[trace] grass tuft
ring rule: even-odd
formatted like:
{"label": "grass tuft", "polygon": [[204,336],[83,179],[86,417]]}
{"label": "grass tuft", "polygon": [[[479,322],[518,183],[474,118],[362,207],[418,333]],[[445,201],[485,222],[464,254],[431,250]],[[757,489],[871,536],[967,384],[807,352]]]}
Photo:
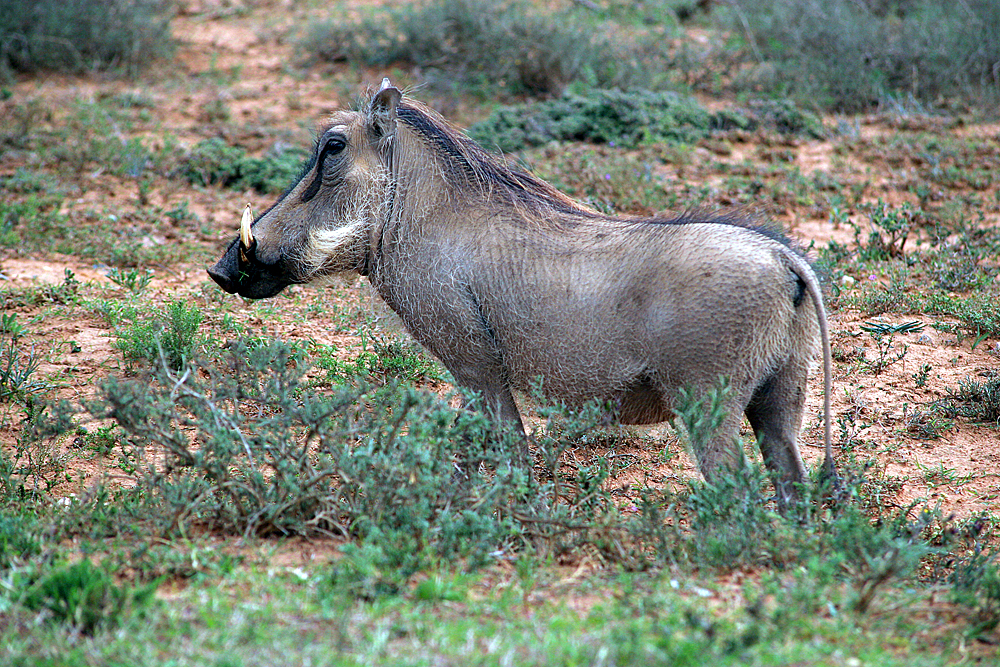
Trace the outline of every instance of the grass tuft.
{"label": "grass tuft", "polygon": [[85,559],[74,564],[57,567],[21,584],[25,588],[19,602],[30,610],[43,612],[48,619],[56,623],[66,624],[85,635],[93,635],[99,630],[117,627],[129,613],[147,606],[154,600],[155,583],[136,588],[128,584],[116,584],[108,573]]}

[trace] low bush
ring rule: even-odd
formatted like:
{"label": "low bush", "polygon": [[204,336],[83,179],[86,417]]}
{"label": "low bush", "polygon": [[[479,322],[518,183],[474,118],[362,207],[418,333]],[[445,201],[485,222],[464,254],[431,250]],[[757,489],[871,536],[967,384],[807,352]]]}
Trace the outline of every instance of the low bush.
{"label": "low bush", "polygon": [[902,103],[936,105],[960,99],[969,102],[995,102],[1000,96],[1000,77],[995,66],[1000,59],[1000,6],[992,0],[973,0],[953,3],[934,0],[909,0],[905,2],[884,2],[848,0],[739,0],[720,6],[723,24],[744,40],[743,57],[748,69],[738,85],[755,91],[767,90],[832,110],[859,111]]}
{"label": "low bush", "polygon": [[[956,593],[986,625],[997,618],[995,592],[971,593],[969,580],[995,581],[992,557],[953,561],[946,556],[967,548],[940,512],[907,506],[872,518],[865,495],[879,491],[848,465],[843,505],[825,507],[807,486],[803,503],[779,515],[770,483],[759,461],[746,462],[707,483],[695,479],[675,488],[647,488],[635,508],[619,509],[614,502],[608,462],[602,455],[589,460],[563,455],[604,419],[605,410],[593,405],[576,413],[540,402],[537,412],[542,424],[530,438],[533,469],[525,464],[521,440],[494,426],[481,412],[453,407],[449,398],[391,381],[370,384],[367,377],[356,377],[318,392],[311,384],[305,349],[265,340],[249,347],[237,339],[214,359],[186,358],[179,370],[161,362],[139,379],[111,378],[102,385],[103,398],[87,405],[92,416],[113,418],[123,433],[119,446],[138,484],[126,505],[110,513],[104,491],[81,500],[51,534],[119,534],[141,525],[143,533],[168,538],[202,531],[249,536],[333,534],[350,538],[342,557],[321,580],[318,592],[369,600],[407,593],[414,576],[445,563],[472,570],[501,554],[524,553],[526,559],[576,557],[583,551],[629,569],[673,567],[683,571],[753,569],[798,573],[804,583],[794,614],[837,608],[864,614],[882,592],[908,579],[930,558],[941,564],[935,580],[955,580]],[[68,594],[45,593],[34,604],[85,628],[98,628],[106,611],[133,593],[114,590],[100,572],[65,572],[45,587]],[[708,396],[682,395],[677,411],[693,450],[712,433],[727,386],[720,384]],[[477,398],[466,395],[465,402],[474,409]]]}
{"label": "low bush", "polygon": [[431,361],[417,344],[405,338],[390,338],[383,335],[373,335],[364,328],[361,332],[361,351],[354,359],[346,360],[337,357],[337,347],[314,344],[312,351],[316,368],[327,371],[321,380],[334,384],[341,384],[362,377],[377,385],[383,385],[390,380],[415,383],[422,381],[442,380],[441,367]]}
{"label": "low bush", "polygon": [[32,3],[19,0],[0,0],[0,72],[50,70],[80,73],[94,69],[123,71],[131,75],[145,66],[154,58],[170,54],[173,42],[168,29],[175,2],[172,0],[38,0]]}
{"label": "low bush", "polygon": [[82,634],[91,635],[99,630],[117,627],[131,611],[143,609],[154,601],[155,582],[137,588],[127,583],[116,584],[107,572],[87,560],[82,560],[76,563],[57,567],[20,581],[23,593],[19,600],[20,604],[29,609],[43,612],[49,620],[71,626]]}
{"label": "low bush", "polygon": [[6,509],[0,512],[0,570],[4,570],[11,566],[15,561],[32,557],[41,551],[41,540],[38,534],[38,520],[32,513],[24,510],[14,513]]}
{"label": "low bush", "polygon": [[469,128],[470,136],[487,146],[495,146],[509,152],[554,141],[587,141],[633,147],[644,141],[672,141],[691,142],[708,135],[711,125],[711,115],[692,98],[674,93],[659,93],[640,91],[627,93],[613,90],[597,90],[583,95],[567,94],[556,100],[498,108],[484,121]]}
{"label": "low bush", "polygon": [[822,136],[824,131],[821,122],[811,114],[802,112],[789,102],[752,102],[744,107],[713,113],[706,110],[692,97],[669,92],[603,90],[595,89],[580,94],[568,93],[558,99],[498,108],[485,120],[469,128],[470,136],[489,147],[495,146],[504,151],[516,151],[554,141],[584,141],[630,147],[652,142],[690,143],[708,137],[713,131],[737,129],[745,130],[770,129],[778,132]]}
{"label": "low bush", "polygon": [[47,391],[51,388],[50,384],[39,379],[36,374],[41,364],[41,360],[33,348],[18,344],[17,337],[7,332],[0,332],[0,403],[11,401],[23,402],[33,395]]}
{"label": "low bush", "polygon": [[131,363],[142,361],[148,364],[158,364],[162,358],[171,369],[180,369],[191,356],[200,341],[197,333],[202,320],[202,313],[194,307],[188,307],[182,300],[172,301],[163,311],[136,320],[127,326],[118,328],[115,345],[123,354],[125,360]]}
{"label": "low bush", "polygon": [[301,174],[304,160],[308,158],[308,153],[301,149],[274,150],[261,157],[248,156],[243,149],[229,145],[221,139],[215,138],[198,142],[181,161],[178,173],[189,182],[196,185],[217,185],[239,190],[254,189],[262,193],[273,194],[282,192]]}
{"label": "low bush", "polygon": [[945,578],[952,585],[951,594],[954,601],[972,612],[970,634],[974,636],[994,630],[1000,623],[1000,569],[997,564],[998,552],[995,546],[995,522],[983,516],[974,516],[955,532],[959,538],[968,545],[951,563]]}
{"label": "low bush", "polygon": [[957,388],[947,388],[947,397],[942,402],[946,416],[961,416],[978,423],[997,424],[1000,419],[1000,377],[994,375],[981,382],[970,377],[962,380]]}
{"label": "low bush", "polygon": [[[389,555],[397,569],[416,567],[428,557],[470,557],[474,563],[509,542],[522,543],[531,537],[561,543],[587,532],[608,495],[599,489],[608,467],[603,464],[578,468],[573,485],[559,487],[558,454],[601,417],[595,408],[565,419],[561,410],[547,415],[548,426],[533,437],[549,471],[545,481],[534,481],[523,464],[522,443],[506,430],[497,430],[480,412],[456,409],[435,393],[402,386],[391,380],[374,387],[363,377],[320,393],[310,389],[304,352],[277,342],[248,346],[237,340],[215,362],[191,361],[181,371],[160,363],[152,376],[136,380],[110,379],[104,386],[105,402],[89,407],[96,415],[114,417],[135,449],[138,476],[158,532],[171,534],[195,523],[226,532],[258,535],[331,533],[354,536],[364,542],[397,545]],[[587,501],[566,503],[579,495]]]}
{"label": "low bush", "polygon": [[299,44],[317,60],[343,60],[369,67],[404,63],[420,67],[423,76],[453,85],[455,81],[497,87],[515,94],[558,95],[571,83],[578,81],[590,86],[658,89],[669,79],[671,57],[666,33],[673,25],[629,29],[629,38],[621,39],[622,25],[600,23],[591,15],[573,9],[544,12],[525,0],[432,0],[402,4],[347,24],[337,19],[312,25]]}

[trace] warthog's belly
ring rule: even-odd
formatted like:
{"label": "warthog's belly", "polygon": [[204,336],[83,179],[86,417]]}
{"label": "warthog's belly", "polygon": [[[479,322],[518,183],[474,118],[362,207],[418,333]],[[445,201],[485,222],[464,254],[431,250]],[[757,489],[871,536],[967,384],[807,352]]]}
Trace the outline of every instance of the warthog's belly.
{"label": "warthog's belly", "polygon": [[662,387],[653,383],[650,378],[645,377],[629,388],[623,393],[617,402],[617,418],[621,423],[630,424],[654,424],[666,421],[672,416],[670,410],[667,409]]}

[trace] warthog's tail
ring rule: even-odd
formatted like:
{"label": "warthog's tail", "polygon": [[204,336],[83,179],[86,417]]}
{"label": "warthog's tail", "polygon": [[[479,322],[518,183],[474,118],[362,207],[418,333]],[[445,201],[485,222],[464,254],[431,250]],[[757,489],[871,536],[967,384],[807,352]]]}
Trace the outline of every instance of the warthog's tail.
{"label": "warthog's tail", "polygon": [[825,457],[821,479],[825,483],[829,483],[835,492],[840,486],[832,449],[832,410],[831,406],[832,388],[832,357],[827,315],[820,287],[815,273],[804,258],[786,246],[786,252],[791,262],[791,268],[806,285],[807,290],[815,306],[823,347],[824,391],[824,437]]}

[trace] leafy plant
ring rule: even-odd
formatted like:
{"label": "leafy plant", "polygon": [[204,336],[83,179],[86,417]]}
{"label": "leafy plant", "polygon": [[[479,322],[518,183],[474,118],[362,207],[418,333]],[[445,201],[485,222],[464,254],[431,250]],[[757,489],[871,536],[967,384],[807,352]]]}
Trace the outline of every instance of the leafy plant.
{"label": "leafy plant", "polygon": [[942,404],[950,415],[966,417],[975,422],[986,423],[997,423],[1000,418],[1000,377],[993,376],[982,382],[969,378],[960,381],[958,388],[947,388],[947,397],[943,399]]}
{"label": "leafy plant", "polygon": [[904,247],[915,221],[922,217],[922,211],[915,210],[907,204],[897,208],[886,205],[881,199],[870,208],[869,217],[871,227],[865,245],[860,242],[860,228],[855,225],[855,237],[858,242],[858,257],[863,261],[879,261],[903,257]]}
{"label": "leafy plant", "polygon": [[930,372],[933,368],[931,364],[924,362],[917,373],[912,374],[915,384],[918,388],[922,388],[926,386]]}
{"label": "leafy plant", "polygon": [[954,421],[945,417],[943,409],[936,405],[932,405],[930,409],[914,411],[908,418],[906,422],[906,432],[915,438],[932,440],[940,438],[942,434],[954,427]]}
{"label": "leafy plant", "polygon": [[81,426],[77,431],[79,437],[73,442],[102,456],[110,454],[121,439],[121,433],[116,424],[111,423],[99,427],[91,431]]}
{"label": "leafy plant", "polygon": [[27,334],[27,329],[17,321],[15,313],[4,313],[0,315],[0,335],[6,335],[15,340]]}
{"label": "leafy plant", "polygon": [[974,636],[993,630],[1000,624],[1000,569],[997,562],[998,552],[990,544],[992,522],[988,517],[978,516],[971,518],[953,537],[954,541],[964,542],[969,548],[957,550],[961,555],[953,561],[947,580],[952,586],[951,593],[953,601],[971,611],[971,623],[970,634]]}
{"label": "leafy plant", "polygon": [[720,377],[715,386],[703,392],[695,389],[686,387],[680,389],[675,410],[675,414],[680,423],[675,423],[692,451],[698,454],[707,446],[728,415],[726,399],[732,391],[727,378]]}
{"label": "leafy plant", "polygon": [[136,269],[125,271],[116,267],[112,267],[109,272],[108,276],[111,281],[123,287],[136,294],[141,293],[150,283],[153,275],[153,271],[147,270],[141,273]]}
{"label": "leafy plant", "polygon": [[327,371],[324,377],[324,381],[336,384],[352,381],[358,377],[365,377],[370,381],[381,385],[391,381],[415,381],[440,379],[440,368],[412,343],[400,338],[390,338],[383,335],[374,335],[364,328],[361,332],[361,350],[353,359],[343,360],[338,356],[336,348],[318,346],[313,347],[318,354],[315,361],[316,366]]}
{"label": "leafy plant", "polygon": [[869,334],[876,346],[877,356],[870,359],[867,354],[863,356],[862,361],[874,375],[879,375],[889,366],[905,357],[909,347],[904,344],[898,350],[894,352],[895,335],[902,333],[918,332],[923,330],[924,324],[918,321],[913,321],[894,325],[883,322],[867,322],[861,325],[861,329]]}
{"label": "leafy plant", "polygon": [[18,346],[16,336],[9,332],[0,332],[0,402],[15,401],[25,401],[31,396],[40,393],[49,389],[50,385],[33,377],[40,367],[41,359],[36,356],[33,348],[26,353]]}
{"label": "leafy plant", "polygon": [[197,333],[203,317],[201,312],[195,307],[189,307],[181,300],[176,300],[169,303],[166,310],[118,329],[115,345],[128,361],[144,361],[156,364],[162,356],[171,368],[178,369],[182,367],[200,341]]}

